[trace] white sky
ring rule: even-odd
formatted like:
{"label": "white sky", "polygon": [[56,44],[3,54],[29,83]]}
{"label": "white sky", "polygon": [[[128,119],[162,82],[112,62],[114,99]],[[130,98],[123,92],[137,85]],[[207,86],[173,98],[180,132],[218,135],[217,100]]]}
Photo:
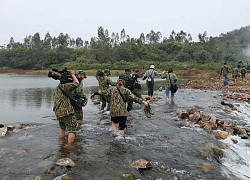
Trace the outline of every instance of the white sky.
{"label": "white sky", "polygon": [[45,34],[49,32],[51,36],[57,36],[61,33],[68,33],[70,37],[75,39],[78,37],[89,41],[91,37],[97,37],[97,30],[99,26],[108,29],[110,36],[112,32],[119,33],[124,28],[127,35],[131,37],[138,38],[141,33],[148,34],[152,28],[155,32],[160,31],[163,37],[169,37],[172,30],[179,33],[182,29],[185,33],[190,33],[196,42],[198,34],[207,31],[207,36],[218,36],[222,33],[226,33],[233,30],[250,25],[250,0],[175,0],[113,0],[0,0],[0,45],[8,44],[11,37],[17,42],[22,42],[25,37],[29,35],[33,35],[38,32],[43,40]]}

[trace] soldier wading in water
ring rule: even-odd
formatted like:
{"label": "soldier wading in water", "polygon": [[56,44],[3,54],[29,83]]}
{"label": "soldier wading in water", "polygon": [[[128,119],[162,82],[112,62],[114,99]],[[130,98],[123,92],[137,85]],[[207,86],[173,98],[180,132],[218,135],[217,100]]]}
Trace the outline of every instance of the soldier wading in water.
{"label": "soldier wading in water", "polygon": [[[112,129],[113,133],[115,136],[120,135],[124,136],[125,134],[126,125],[127,117],[127,111],[126,104],[128,100],[132,100],[140,104],[144,104],[145,107],[149,106],[148,105],[147,101],[145,101],[141,98],[136,97],[130,90],[124,87],[125,83],[126,82],[122,79],[118,79],[118,80],[115,87],[111,87],[108,89],[104,91],[99,91],[98,94],[101,94],[106,96],[110,96],[110,113],[112,124]],[[94,94],[97,95],[97,93]],[[93,94],[92,97],[94,96]]]}

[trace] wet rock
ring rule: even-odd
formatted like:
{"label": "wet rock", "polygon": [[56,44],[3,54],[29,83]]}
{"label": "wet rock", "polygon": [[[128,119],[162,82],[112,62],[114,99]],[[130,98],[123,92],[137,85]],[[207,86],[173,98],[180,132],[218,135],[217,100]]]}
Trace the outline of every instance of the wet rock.
{"label": "wet rock", "polygon": [[69,180],[70,179],[68,175],[67,174],[63,174],[63,175],[57,177],[52,180]]}
{"label": "wet rock", "polygon": [[221,130],[217,131],[213,131],[213,133],[217,139],[226,139],[229,135],[229,133],[225,131],[219,131]]}
{"label": "wet rock", "polygon": [[7,132],[8,132],[7,127],[4,127],[0,128],[0,137],[5,136],[6,136]]}
{"label": "wet rock", "polygon": [[212,163],[203,163],[202,165],[202,169],[206,172],[207,172],[214,168],[214,164]]}
{"label": "wet rock", "polygon": [[3,128],[5,126],[2,124],[0,124],[0,128]]}
{"label": "wet rock", "polygon": [[56,163],[54,164],[61,166],[67,166],[74,167],[75,166],[75,162],[69,158],[61,158],[63,159],[58,159]]}
{"label": "wet rock", "polygon": [[136,161],[131,164],[132,167],[138,169],[138,170],[141,169],[147,169],[152,168],[152,166],[150,162],[144,159],[140,159]]}
{"label": "wet rock", "polygon": [[135,180],[136,179],[135,176],[136,175],[125,173],[122,175],[122,179],[127,180]]}
{"label": "wet rock", "polygon": [[248,135],[245,129],[240,129],[239,133],[239,137],[241,137],[241,139],[248,139]]}
{"label": "wet rock", "polygon": [[182,119],[188,119],[189,117],[189,113],[187,112],[183,112],[179,113],[178,117]]}
{"label": "wet rock", "polygon": [[21,124],[15,124],[14,127],[16,129],[22,129],[23,127],[23,125]]}
{"label": "wet rock", "polygon": [[226,100],[222,100],[221,103],[222,105],[232,107],[233,105],[227,101]]}
{"label": "wet rock", "polygon": [[23,180],[39,180],[43,179],[39,176],[29,176],[31,177],[27,177]]}
{"label": "wet rock", "polygon": [[193,116],[193,122],[197,122],[196,123],[201,120],[201,116],[199,112],[198,111],[194,113]]}
{"label": "wet rock", "polygon": [[209,123],[209,126],[212,127],[210,128],[214,130],[217,129],[217,125],[216,121],[217,123],[217,118],[213,115],[211,115],[208,123]]}
{"label": "wet rock", "polygon": [[110,125],[111,123],[110,116],[105,114],[101,116],[99,124],[104,125]]}
{"label": "wet rock", "polygon": [[198,112],[198,109],[195,107],[190,107],[192,108],[188,108],[187,111],[189,114],[195,114],[193,113]]}
{"label": "wet rock", "polygon": [[209,121],[211,117],[211,115],[207,113],[203,112],[200,112],[200,114],[202,121]]}
{"label": "wet rock", "polygon": [[235,139],[231,139],[234,144],[237,144],[239,142]]}

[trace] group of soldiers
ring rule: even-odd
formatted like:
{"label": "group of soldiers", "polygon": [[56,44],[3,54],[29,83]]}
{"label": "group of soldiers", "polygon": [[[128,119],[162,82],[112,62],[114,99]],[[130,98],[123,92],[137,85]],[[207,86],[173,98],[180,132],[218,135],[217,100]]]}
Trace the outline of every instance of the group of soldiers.
{"label": "group of soldiers", "polygon": [[243,82],[246,77],[247,70],[245,65],[242,65],[242,61],[240,61],[237,65],[237,67],[233,68],[233,69],[226,64],[228,63],[223,63],[225,64],[221,67],[220,72],[220,74],[223,78],[223,83],[225,86],[228,85],[229,80],[229,76],[228,78],[230,72],[232,72],[232,80],[233,78],[235,82],[237,82],[239,77],[240,77]]}
{"label": "group of soldiers", "polygon": [[[142,98],[140,90],[141,90],[141,85],[138,80],[139,76],[138,70],[136,70],[132,72],[129,68],[125,68],[125,72],[117,78],[124,80],[125,85],[123,86],[128,89],[136,96],[140,98]],[[98,92],[104,91],[108,89],[111,86],[115,86],[117,82],[113,82],[110,78],[111,73],[109,69],[105,69],[104,71],[100,70],[98,70],[96,74],[96,78],[98,81],[99,86],[98,88]],[[101,106],[101,111],[105,111],[105,107],[108,112],[110,110],[109,101],[110,98],[104,95],[99,94],[100,98]],[[127,105],[127,110],[128,112],[132,110],[132,108],[133,100],[128,100]],[[93,94],[98,94],[97,92]]]}

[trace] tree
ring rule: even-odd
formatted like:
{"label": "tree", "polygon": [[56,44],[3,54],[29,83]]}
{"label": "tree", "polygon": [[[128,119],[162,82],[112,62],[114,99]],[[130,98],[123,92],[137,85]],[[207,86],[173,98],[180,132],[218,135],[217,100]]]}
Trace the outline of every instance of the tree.
{"label": "tree", "polygon": [[79,37],[77,37],[75,42],[76,44],[77,49],[81,48],[82,46],[83,48],[83,40]]}
{"label": "tree", "polygon": [[40,34],[39,33],[35,33],[33,37],[32,38],[32,48],[38,50],[42,48],[42,42],[40,38]]}
{"label": "tree", "polygon": [[121,41],[125,41],[126,40],[126,36],[125,29],[122,29],[120,36]]}
{"label": "tree", "polygon": [[52,45],[52,38],[49,32],[48,31],[45,35],[45,37],[43,43],[43,47],[46,49],[51,49]]}
{"label": "tree", "polygon": [[144,45],[145,43],[145,37],[144,33],[141,33],[139,39],[138,40],[138,44],[140,44]]}
{"label": "tree", "polygon": [[161,33],[158,31],[156,34],[152,29],[149,34],[146,35],[147,42],[148,40],[149,42],[150,43],[158,43],[162,37]]}
{"label": "tree", "polygon": [[198,38],[201,43],[205,43],[208,42],[207,32],[205,30],[203,34],[200,34],[199,32]]}

